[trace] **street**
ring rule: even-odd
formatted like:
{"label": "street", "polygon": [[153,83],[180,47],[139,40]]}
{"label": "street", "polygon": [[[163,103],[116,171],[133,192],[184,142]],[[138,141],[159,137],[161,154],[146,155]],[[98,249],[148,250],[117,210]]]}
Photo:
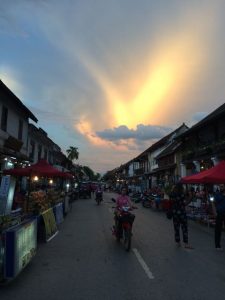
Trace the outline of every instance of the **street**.
{"label": "street", "polygon": [[[166,218],[165,213],[143,208],[141,204],[137,204],[138,208],[135,212],[136,218],[134,223],[132,244],[131,251],[127,253],[123,247],[122,243],[117,243],[110,230],[113,224],[112,194],[104,192],[104,202],[98,207],[93,199],[80,199],[74,202],[72,210],[61,225],[59,233],[55,238],[46,244],[40,244],[36,256],[33,260],[14,281],[0,288],[0,300],[25,299],[63,300],[89,300],[93,299],[106,300],[123,299],[132,300],[151,299],[155,300],[162,299],[192,300],[223,299],[225,294],[225,251],[218,252],[214,248],[214,238],[213,229],[193,222],[189,222],[189,230],[190,242],[195,250],[187,250],[183,248],[177,248],[174,242],[172,222]],[[225,249],[224,236],[222,245]]]}

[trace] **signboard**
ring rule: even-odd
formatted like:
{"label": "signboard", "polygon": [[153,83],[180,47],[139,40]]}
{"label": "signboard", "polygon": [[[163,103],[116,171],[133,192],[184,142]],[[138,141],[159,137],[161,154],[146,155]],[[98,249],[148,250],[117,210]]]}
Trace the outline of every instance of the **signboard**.
{"label": "signboard", "polygon": [[4,248],[5,250],[1,237],[0,240],[0,281],[2,281],[4,277]]}
{"label": "signboard", "polygon": [[16,181],[15,178],[14,178],[9,175],[5,176],[4,175],[1,182],[0,191],[0,215],[9,215],[11,212],[13,201],[14,194]]}
{"label": "signboard", "polygon": [[24,223],[6,230],[5,235],[5,278],[13,278],[17,276],[31,260],[36,253],[37,245],[37,220],[33,219],[28,221]]}
{"label": "signboard", "polygon": [[63,214],[63,205],[64,204],[60,203],[56,205],[56,207],[55,205],[53,209],[54,211],[56,222],[58,224],[62,223],[64,219]]}
{"label": "signboard", "polygon": [[46,241],[50,241],[58,232],[58,228],[57,228],[55,216],[53,212],[52,208],[49,209],[42,213],[43,218],[45,226]]}
{"label": "signboard", "polygon": [[64,212],[66,215],[69,211],[69,200],[70,200],[68,195],[66,195],[64,201]]}

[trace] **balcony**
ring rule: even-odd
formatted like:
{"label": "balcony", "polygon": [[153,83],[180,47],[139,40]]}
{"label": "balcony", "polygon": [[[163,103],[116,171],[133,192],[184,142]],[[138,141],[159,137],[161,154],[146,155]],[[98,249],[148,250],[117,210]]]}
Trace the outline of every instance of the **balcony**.
{"label": "balcony", "polygon": [[196,152],[194,150],[190,150],[186,152],[182,155],[182,160],[187,160],[194,159],[196,156]]}
{"label": "balcony", "polygon": [[139,168],[134,170],[134,175],[144,175],[145,171],[144,168]]}

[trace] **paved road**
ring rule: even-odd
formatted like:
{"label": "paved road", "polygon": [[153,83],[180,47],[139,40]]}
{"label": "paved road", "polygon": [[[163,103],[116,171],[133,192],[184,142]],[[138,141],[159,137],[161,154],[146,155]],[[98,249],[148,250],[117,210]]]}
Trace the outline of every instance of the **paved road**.
{"label": "paved road", "polygon": [[116,242],[110,231],[113,222],[111,194],[105,193],[103,205],[97,206],[94,200],[78,200],[74,202],[72,212],[66,217],[65,222],[61,225],[59,234],[48,243],[40,245],[36,256],[30,265],[9,285],[0,288],[0,300],[9,300],[17,299],[48,300],[116,300],[124,299],[131,300],[153,299],[190,300],[225,299],[225,252],[217,252],[213,246],[213,231],[195,223],[190,223],[190,241],[196,249],[192,250],[178,249],[174,244],[172,222],[166,219],[164,214],[143,208],[139,205],[139,209],[135,212],[136,216],[132,249],[130,253],[126,252],[122,246]]}

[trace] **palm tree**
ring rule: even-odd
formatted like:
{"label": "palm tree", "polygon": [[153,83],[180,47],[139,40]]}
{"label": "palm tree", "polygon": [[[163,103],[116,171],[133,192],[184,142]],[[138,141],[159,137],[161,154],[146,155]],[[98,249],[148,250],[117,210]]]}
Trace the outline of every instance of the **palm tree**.
{"label": "palm tree", "polygon": [[66,150],[68,159],[72,161],[75,160],[77,160],[79,158],[79,154],[78,149],[79,148],[70,146],[69,149]]}

